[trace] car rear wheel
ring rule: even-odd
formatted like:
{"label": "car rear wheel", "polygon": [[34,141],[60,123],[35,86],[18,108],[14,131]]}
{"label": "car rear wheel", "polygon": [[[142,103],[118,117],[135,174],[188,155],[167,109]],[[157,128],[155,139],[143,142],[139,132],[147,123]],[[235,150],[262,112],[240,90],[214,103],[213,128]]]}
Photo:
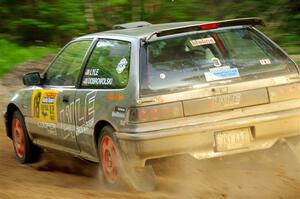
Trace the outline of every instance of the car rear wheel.
{"label": "car rear wheel", "polygon": [[16,157],[19,162],[23,164],[36,162],[39,158],[40,153],[40,149],[32,143],[28,135],[28,133],[25,124],[24,119],[20,111],[15,111],[12,118],[12,124],[11,122],[12,128],[12,136],[13,146],[15,151]]}
{"label": "car rear wheel", "polygon": [[111,126],[106,126],[101,130],[98,142],[98,149],[101,169],[105,184],[108,188],[113,189],[130,188],[139,191],[152,191],[155,187],[155,175],[153,169],[148,167],[141,168],[137,168],[130,166],[130,162],[126,161],[122,156],[122,152],[120,150],[117,139]]}
{"label": "car rear wheel", "polygon": [[109,186],[107,187],[114,188],[119,188],[121,185],[122,180],[121,179],[121,162],[119,152],[113,132],[113,130],[110,126],[106,126],[102,129],[98,142],[98,147],[100,163],[105,184]]}

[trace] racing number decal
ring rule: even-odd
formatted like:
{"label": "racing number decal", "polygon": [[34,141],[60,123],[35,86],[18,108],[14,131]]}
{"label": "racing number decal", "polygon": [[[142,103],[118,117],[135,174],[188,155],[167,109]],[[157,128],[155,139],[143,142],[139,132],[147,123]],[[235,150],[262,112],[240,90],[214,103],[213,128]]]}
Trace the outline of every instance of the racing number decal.
{"label": "racing number decal", "polygon": [[50,90],[35,90],[33,91],[32,100],[32,113],[33,117],[36,121],[52,123],[56,123],[57,121],[57,112],[56,114],[57,108],[57,101],[58,91]]}

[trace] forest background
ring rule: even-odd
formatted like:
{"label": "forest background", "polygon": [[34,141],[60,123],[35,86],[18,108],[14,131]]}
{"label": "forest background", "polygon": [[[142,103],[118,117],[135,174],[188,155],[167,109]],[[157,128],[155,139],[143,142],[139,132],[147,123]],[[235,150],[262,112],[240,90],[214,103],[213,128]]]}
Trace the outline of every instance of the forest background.
{"label": "forest background", "polygon": [[0,76],[12,69],[17,64],[25,61],[39,59],[45,55],[57,52],[59,48],[71,39],[75,37],[89,33],[102,31],[111,29],[113,25],[135,21],[147,21],[151,23],[157,23],[187,21],[198,20],[202,21],[227,19],[245,17],[261,17],[265,22],[267,27],[258,27],[263,31],[289,53],[293,55],[300,55],[300,1],[290,0],[106,0],[0,0]]}

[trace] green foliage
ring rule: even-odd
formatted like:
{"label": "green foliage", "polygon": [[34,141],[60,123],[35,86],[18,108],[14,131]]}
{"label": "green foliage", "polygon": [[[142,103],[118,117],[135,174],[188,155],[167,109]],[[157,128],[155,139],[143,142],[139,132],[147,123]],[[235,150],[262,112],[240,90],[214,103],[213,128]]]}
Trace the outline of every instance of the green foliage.
{"label": "green foliage", "polygon": [[46,0],[36,1],[32,0],[22,1],[13,0],[11,1],[0,1],[0,16],[2,20],[0,22],[0,32],[2,32],[14,35],[15,39],[22,43],[31,43],[35,41],[53,42],[58,43],[63,43],[75,36],[86,33],[86,21],[85,21],[83,8],[81,0]]}
{"label": "green foliage", "polygon": [[155,23],[197,20],[205,21],[210,20],[217,20],[242,17],[261,17],[266,21],[267,27],[262,29],[269,36],[282,46],[287,49],[292,53],[300,53],[299,47],[300,45],[300,30],[299,26],[300,18],[300,1],[288,0],[111,0],[107,1],[87,0],[27,0],[23,1],[17,0],[0,0],[0,32],[10,36],[10,38],[26,44],[31,44],[36,41],[41,41],[49,43],[63,44],[74,37],[96,31],[101,31],[109,29],[116,24],[134,21],[144,20]]}
{"label": "green foliage", "polygon": [[212,20],[219,20],[235,18],[250,17],[259,17],[265,20],[267,26],[264,28],[258,27],[274,40],[286,49],[289,53],[298,54],[300,53],[300,30],[299,26],[300,18],[300,1],[286,0],[260,0],[262,1],[254,0],[190,0],[158,1],[160,2],[149,0],[144,0],[144,7],[148,8],[147,10],[152,10],[147,7],[158,7],[152,12],[144,12],[141,19],[145,19],[155,23],[162,22],[197,20],[203,21]]}
{"label": "green foliage", "polygon": [[39,59],[46,55],[51,53],[55,53],[58,49],[51,47],[36,47],[38,46],[22,47],[20,46],[3,39],[0,38],[0,66],[1,64],[0,71],[0,77],[7,72],[13,69],[13,68],[16,64],[28,61]]}

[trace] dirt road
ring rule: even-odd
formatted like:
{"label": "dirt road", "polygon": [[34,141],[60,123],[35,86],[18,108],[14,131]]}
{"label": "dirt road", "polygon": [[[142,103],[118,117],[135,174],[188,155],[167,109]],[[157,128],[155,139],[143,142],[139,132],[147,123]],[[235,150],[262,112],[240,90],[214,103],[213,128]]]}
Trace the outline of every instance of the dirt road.
{"label": "dirt road", "polygon": [[[84,198],[127,199],[167,199],[172,198],[181,199],[242,199],[274,199],[296,199],[300,198],[300,165],[296,157],[285,144],[278,144],[270,149],[265,151],[255,152],[227,157],[222,159],[215,159],[200,161],[189,159],[175,159],[169,162],[169,164],[156,165],[156,170],[158,184],[155,192],[139,193],[131,191],[113,192],[105,189],[97,176],[97,165],[62,154],[46,151],[43,155],[41,162],[33,165],[20,165],[15,159],[11,141],[5,137],[5,133],[3,129],[3,122],[1,119],[0,144],[0,199],[7,199],[28,198],[32,199],[55,198],[55,199],[66,198],[79,199]],[[20,66],[5,77],[0,82],[0,105],[1,110],[13,91],[21,86],[21,74],[31,68],[38,70],[44,68],[50,57],[38,63],[29,63]]]}

